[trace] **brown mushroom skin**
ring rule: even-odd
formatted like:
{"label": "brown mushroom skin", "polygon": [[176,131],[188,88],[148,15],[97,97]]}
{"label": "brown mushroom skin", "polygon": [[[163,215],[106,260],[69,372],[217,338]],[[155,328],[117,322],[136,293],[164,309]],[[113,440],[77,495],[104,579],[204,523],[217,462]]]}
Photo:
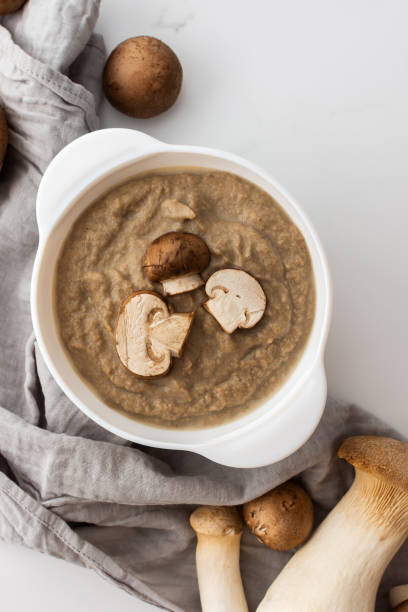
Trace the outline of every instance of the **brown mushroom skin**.
{"label": "brown mushroom skin", "polygon": [[6,152],[7,147],[8,143],[8,130],[7,123],[4,112],[0,106],[0,171],[2,166]]}
{"label": "brown mushroom skin", "polygon": [[4,15],[12,13],[20,9],[22,6],[26,1],[27,0],[0,0],[0,15]]}
{"label": "brown mushroom skin", "polygon": [[161,282],[165,280],[191,274],[198,274],[209,265],[211,256],[208,248],[204,241],[198,236],[192,233],[170,232],[155,239],[148,247],[143,257],[142,264],[144,272],[151,282]]}
{"label": "brown mushroom skin", "polygon": [[181,89],[183,72],[180,62],[174,52],[163,42],[158,39],[147,36],[140,36],[125,40],[112,51],[105,65],[103,76],[103,86],[106,97],[115,108],[126,115],[136,118],[147,118],[155,116],[165,111],[175,103]]}
{"label": "brown mushroom skin", "polygon": [[408,600],[407,600],[403,602],[396,607],[394,608],[392,608],[392,612],[408,612]]}
{"label": "brown mushroom skin", "polygon": [[282,551],[290,550],[303,543],[311,533],[314,521],[314,511],[313,504],[309,496],[301,486],[291,480],[277,487],[264,495],[244,504],[243,509],[244,520],[249,528],[260,541],[273,550]]}

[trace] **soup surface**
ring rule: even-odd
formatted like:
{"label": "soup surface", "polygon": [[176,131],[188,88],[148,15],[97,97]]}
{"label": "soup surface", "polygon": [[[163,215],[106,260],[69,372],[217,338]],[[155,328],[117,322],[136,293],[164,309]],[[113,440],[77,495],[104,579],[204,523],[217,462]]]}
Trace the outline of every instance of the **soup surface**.
{"label": "soup surface", "polygon": [[[110,407],[153,425],[175,428],[212,426],[233,419],[254,408],[283,384],[301,356],[312,327],[315,308],[315,290],[310,256],[302,234],[278,204],[263,190],[233,174],[214,171],[192,172],[180,169],[169,174],[151,174],[133,179],[113,189],[88,207],[72,227],[59,256],[54,287],[55,312],[61,337],[74,367],[81,376]],[[208,299],[203,288],[165,299],[179,312],[197,312],[181,358],[174,359],[170,372],[164,377],[148,380],[137,378],[122,366],[115,349],[115,328],[121,303],[127,296],[140,289],[162,290],[160,285],[153,285],[144,275],[141,264],[145,249],[155,238],[169,231],[184,231],[199,235],[207,244],[211,252],[211,264],[202,274],[204,280],[220,268],[243,268],[261,283],[267,298],[266,312],[260,322],[250,329],[239,329],[229,336],[201,305]]]}

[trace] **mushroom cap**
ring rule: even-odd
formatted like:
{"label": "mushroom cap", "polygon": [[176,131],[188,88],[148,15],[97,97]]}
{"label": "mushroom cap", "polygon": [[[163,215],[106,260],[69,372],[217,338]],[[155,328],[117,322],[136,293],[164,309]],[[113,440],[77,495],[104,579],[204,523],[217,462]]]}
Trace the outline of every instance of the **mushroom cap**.
{"label": "mushroom cap", "polygon": [[8,141],[8,132],[7,123],[4,112],[0,106],[0,170],[4,159],[7,147]]}
{"label": "mushroom cap", "polygon": [[408,612],[408,600],[407,600],[403,602],[396,607],[392,609],[392,612]]}
{"label": "mushroom cap", "polygon": [[355,468],[387,481],[395,486],[400,488],[408,493],[408,445],[398,440],[386,437],[372,436],[354,436],[344,440],[338,451],[338,456],[344,459],[354,466]]}
{"label": "mushroom cap", "polygon": [[105,95],[113,106],[121,112],[132,117],[141,118],[147,118],[155,116],[163,112],[172,106],[178,97],[181,88],[183,72],[180,62],[174,52],[163,42],[157,38],[146,36],[138,36],[126,40],[119,44],[111,53],[106,63],[103,76],[103,84]]}
{"label": "mushroom cap", "polygon": [[4,15],[12,13],[18,10],[26,1],[27,0],[0,0],[0,15]]}
{"label": "mushroom cap", "polygon": [[198,274],[208,266],[210,261],[210,252],[204,241],[198,236],[192,233],[170,232],[155,239],[147,248],[143,257],[142,266],[147,277],[153,282],[159,282],[167,279],[190,274]]}
{"label": "mushroom cap", "polygon": [[223,506],[201,506],[194,511],[190,517],[190,522],[191,526],[197,534],[213,536],[228,536],[242,534],[242,521],[235,507]]}
{"label": "mushroom cap", "polygon": [[313,504],[309,496],[303,488],[292,480],[279,486],[267,493],[243,505],[244,520],[255,536],[271,549],[282,551],[291,549],[301,544],[310,535],[314,521],[314,511]]}

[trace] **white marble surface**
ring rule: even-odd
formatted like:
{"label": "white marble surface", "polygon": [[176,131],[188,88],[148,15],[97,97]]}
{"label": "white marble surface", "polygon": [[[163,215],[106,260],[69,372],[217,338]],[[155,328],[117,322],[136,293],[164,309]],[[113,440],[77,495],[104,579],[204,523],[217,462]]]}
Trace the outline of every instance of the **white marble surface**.
{"label": "white marble surface", "polygon": [[[356,402],[385,418],[408,436],[408,377],[407,372],[408,332],[403,320],[408,310],[407,242],[408,230],[408,182],[407,159],[408,119],[408,38],[406,34],[408,7],[406,0],[254,0],[212,0],[205,2],[198,0],[103,0],[98,30],[104,34],[108,49],[129,36],[148,34],[161,38],[176,51],[184,67],[184,85],[179,101],[170,111],[155,119],[137,121],[126,118],[105,104],[102,112],[103,126],[134,127],[169,142],[207,145],[226,149],[244,156],[266,168],[297,197],[317,227],[327,251],[333,275],[335,298],[334,320],[326,354],[330,393]],[[24,610],[29,602],[31,611],[50,610],[86,612],[114,609],[139,612],[151,610],[88,572],[20,548],[0,544],[0,584],[3,609]],[[21,573],[27,585],[23,591],[18,587]]]}

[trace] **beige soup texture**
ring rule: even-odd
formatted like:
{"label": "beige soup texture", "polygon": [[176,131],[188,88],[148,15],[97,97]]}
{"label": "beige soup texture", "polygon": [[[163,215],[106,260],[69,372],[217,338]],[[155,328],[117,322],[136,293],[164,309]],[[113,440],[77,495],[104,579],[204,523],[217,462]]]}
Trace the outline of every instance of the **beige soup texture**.
{"label": "beige soup texture", "polygon": [[[90,206],[73,225],[59,256],[55,281],[55,310],[61,337],[75,369],[110,407],[153,425],[175,428],[212,426],[233,419],[254,408],[283,384],[301,356],[313,324],[315,305],[315,290],[310,256],[302,234],[276,202],[263,190],[233,174],[213,171],[193,172],[180,170],[169,174],[152,174],[134,179],[115,188]],[[141,264],[145,248],[156,238],[170,230],[196,233],[207,243],[212,255],[210,265],[202,274],[204,280],[220,268],[243,268],[261,283],[267,297],[267,306],[263,318],[251,329],[239,329],[229,336],[201,306],[208,299],[203,287],[192,292],[167,298],[168,303],[178,312],[197,312],[181,358],[174,359],[171,371],[162,378],[143,380],[132,375],[121,364],[115,349],[115,326],[122,301],[133,292],[142,289],[161,290],[144,276]]]}

